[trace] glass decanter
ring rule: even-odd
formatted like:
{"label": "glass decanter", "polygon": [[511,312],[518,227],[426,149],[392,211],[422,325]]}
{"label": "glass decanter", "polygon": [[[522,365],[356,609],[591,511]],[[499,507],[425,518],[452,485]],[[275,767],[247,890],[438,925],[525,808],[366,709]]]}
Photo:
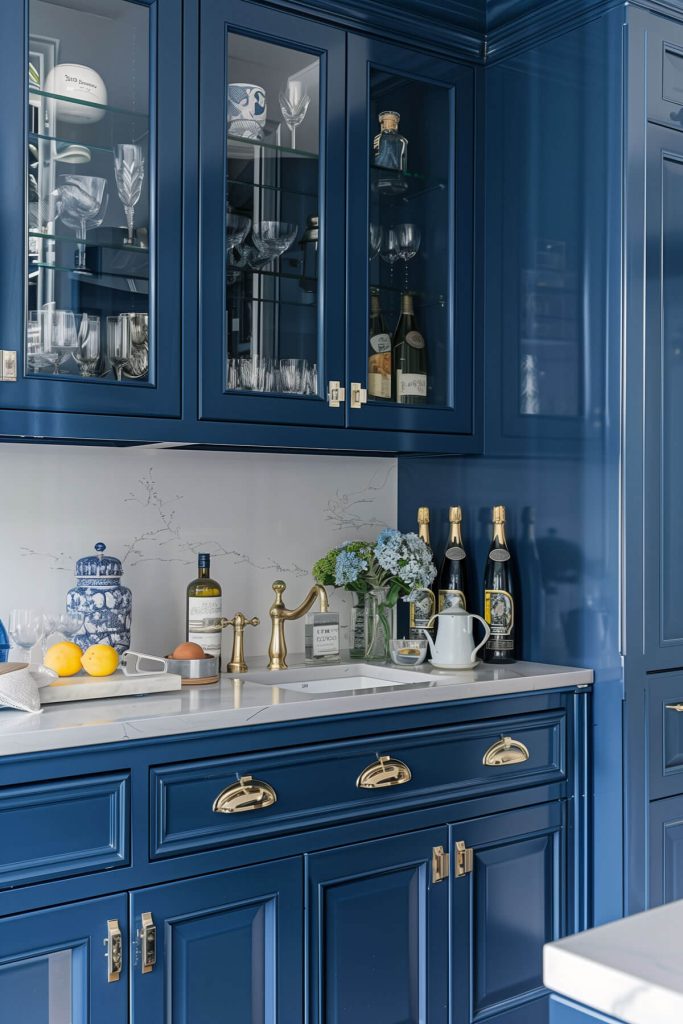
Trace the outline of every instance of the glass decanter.
{"label": "glass decanter", "polygon": [[398,130],[401,115],[394,111],[385,111],[379,114],[380,131],[375,137],[373,143],[373,157],[375,167],[381,168],[393,173],[379,175],[374,183],[377,190],[381,192],[402,192],[406,190],[407,183],[403,177],[407,169],[407,159],[408,141]]}

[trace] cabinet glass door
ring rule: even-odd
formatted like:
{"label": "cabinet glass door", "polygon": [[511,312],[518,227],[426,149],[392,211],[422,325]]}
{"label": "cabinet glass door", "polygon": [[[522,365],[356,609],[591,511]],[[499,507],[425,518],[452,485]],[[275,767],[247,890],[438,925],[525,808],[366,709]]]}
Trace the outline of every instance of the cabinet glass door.
{"label": "cabinet glass door", "polygon": [[[179,313],[180,147],[179,142],[180,60],[179,0],[157,0],[151,3],[128,0],[29,0],[23,83],[26,98],[25,119],[24,182],[16,197],[25,196],[22,340],[16,351],[17,385],[3,387],[0,404],[12,407],[79,412],[122,412],[169,415],[179,413]],[[164,53],[163,67],[156,68],[153,56],[158,50]]]}
{"label": "cabinet glass door", "polygon": [[[348,420],[350,426],[458,432],[471,432],[472,353],[473,167],[472,76],[470,69],[354,36],[349,41],[349,244],[348,249],[350,402]],[[357,405],[355,383],[367,389],[367,404]]]}
{"label": "cabinet glass door", "polygon": [[[204,14],[204,40],[210,52],[202,61],[203,167],[202,321],[203,375],[202,414],[208,418],[230,418],[293,423],[342,422],[342,409],[327,404],[327,381],[333,376],[340,380],[343,366],[343,286],[341,282],[343,234],[343,129],[335,123],[334,109],[343,117],[343,87],[340,95],[339,80],[343,73],[343,35],[300,20],[268,12],[269,39],[259,37],[262,15],[248,5],[210,4]],[[338,263],[332,290],[324,287],[332,276],[335,257]]]}

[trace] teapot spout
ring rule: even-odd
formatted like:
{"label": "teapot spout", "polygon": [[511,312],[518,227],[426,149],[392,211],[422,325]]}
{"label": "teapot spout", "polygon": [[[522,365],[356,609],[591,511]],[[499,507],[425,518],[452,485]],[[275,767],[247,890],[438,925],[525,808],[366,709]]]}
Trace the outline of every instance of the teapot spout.
{"label": "teapot spout", "polygon": [[433,659],[435,656],[435,646],[434,641],[430,633],[426,628],[422,628],[422,631],[428,641],[430,651],[430,655]]}

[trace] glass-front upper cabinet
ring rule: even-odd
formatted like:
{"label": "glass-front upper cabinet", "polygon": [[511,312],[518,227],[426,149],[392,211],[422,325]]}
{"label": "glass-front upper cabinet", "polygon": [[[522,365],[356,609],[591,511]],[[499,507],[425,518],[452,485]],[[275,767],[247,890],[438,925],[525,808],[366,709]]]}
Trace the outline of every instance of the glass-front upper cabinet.
{"label": "glass-front upper cabinet", "polygon": [[178,415],[180,398],[179,361],[180,333],[180,44],[180,0],[28,0],[23,52],[22,84],[25,98],[23,152],[10,168],[15,173],[17,217],[23,216],[24,251],[22,288],[11,297],[4,291],[3,318],[15,326],[3,336],[2,346],[16,350],[17,385],[2,387],[0,406],[51,411]]}
{"label": "glass-front upper cabinet", "polygon": [[263,10],[250,3],[209,0],[202,8],[200,107],[201,158],[201,414],[203,418],[298,424],[342,425],[345,413],[340,392],[344,379],[344,34],[296,17]]}
{"label": "glass-front upper cabinet", "polygon": [[433,57],[360,37],[349,37],[348,108],[348,211],[349,426],[468,434],[472,430],[473,270],[473,71]]}

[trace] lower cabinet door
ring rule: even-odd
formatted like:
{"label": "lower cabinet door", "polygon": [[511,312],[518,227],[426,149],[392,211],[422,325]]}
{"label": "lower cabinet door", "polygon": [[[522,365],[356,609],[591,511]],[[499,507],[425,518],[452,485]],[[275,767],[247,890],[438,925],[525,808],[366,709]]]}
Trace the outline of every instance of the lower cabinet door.
{"label": "lower cabinet door", "polygon": [[683,795],[651,802],[649,812],[650,844],[649,871],[649,893],[648,906],[652,907],[683,898]]}
{"label": "lower cabinet door", "polygon": [[[505,812],[451,826],[451,848],[455,856],[451,945],[452,965],[452,995],[451,1024],[469,1024],[483,1020],[506,1024],[548,1024],[548,997],[542,983],[542,946],[562,936],[566,930],[567,909],[564,807],[560,802]],[[464,843],[462,854],[458,856],[457,843]]]}
{"label": "lower cabinet door", "polygon": [[132,1024],[243,1024],[300,1024],[303,1020],[303,859],[292,858],[139,890],[131,895],[131,926],[134,950],[132,965]]}
{"label": "lower cabinet door", "polygon": [[[127,900],[125,896],[113,896],[25,914],[0,920],[0,1021],[19,1024],[127,1024],[128,1010],[127,917]],[[105,947],[108,937],[108,922],[117,922],[121,932],[121,969],[117,976],[111,975]]]}
{"label": "lower cabinet door", "polygon": [[[448,830],[444,827],[358,844],[310,856],[307,861],[310,910],[310,1003],[307,1024],[446,1024],[448,995],[448,870],[439,871],[438,849],[447,850]],[[438,862],[433,866],[433,853],[436,849]],[[441,881],[435,880],[442,872],[446,877]]]}

